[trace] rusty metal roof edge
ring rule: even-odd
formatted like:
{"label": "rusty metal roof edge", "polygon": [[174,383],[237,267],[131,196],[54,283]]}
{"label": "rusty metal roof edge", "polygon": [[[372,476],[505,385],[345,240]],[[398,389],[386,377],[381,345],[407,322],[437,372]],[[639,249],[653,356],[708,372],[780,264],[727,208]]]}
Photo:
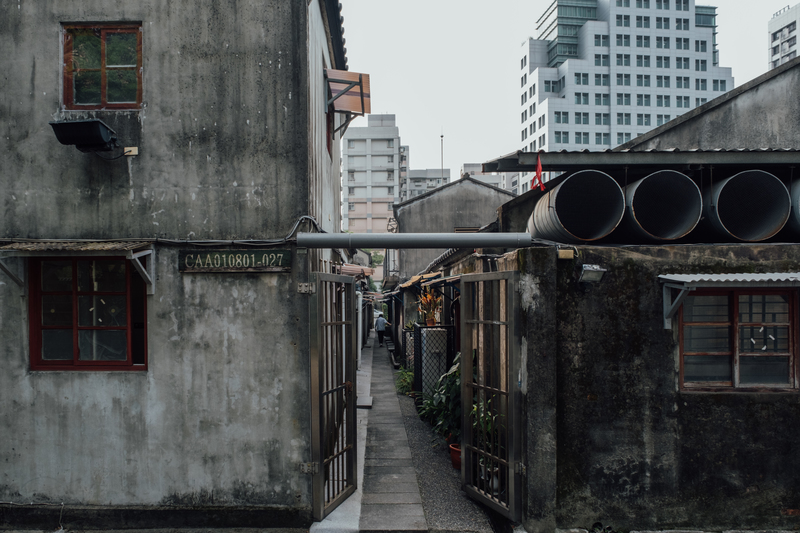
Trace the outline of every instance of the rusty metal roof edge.
{"label": "rusty metal roof edge", "polygon": [[0,246],[0,251],[21,252],[36,252],[69,251],[79,252],[84,251],[129,251],[146,248],[152,245],[154,241],[104,241],[82,240],[70,241],[56,240],[27,240],[11,242]]}
{"label": "rusty metal roof edge", "polygon": [[743,273],[721,274],[669,274],[659,275],[660,282],[683,284],[688,287],[694,286],[705,287],[717,286],[752,285],[791,286],[800,286],[800,272],[786,272],[782,273]]}

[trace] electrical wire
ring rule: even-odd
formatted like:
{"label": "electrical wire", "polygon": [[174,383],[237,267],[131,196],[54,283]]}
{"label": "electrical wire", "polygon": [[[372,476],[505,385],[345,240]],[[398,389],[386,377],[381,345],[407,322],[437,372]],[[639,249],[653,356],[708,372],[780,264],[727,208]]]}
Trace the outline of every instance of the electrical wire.
{"label": "electrical wire", "polygon": [[219,246],[235,245],[250,246],[276,246],[296,241],[295,235],[301,223],[307,220],[320,233],[325,233],[312,215],[304,215],[299,218],[286,236],[278,239],[215,240],[183,240],[156,238],[152,239],[144,238],[86,239],[32,239],[22,238],[0,239],[0,242],[12,243],[51,242],[57,243],[78,242],[131,242],[154,243],[169,245]]}

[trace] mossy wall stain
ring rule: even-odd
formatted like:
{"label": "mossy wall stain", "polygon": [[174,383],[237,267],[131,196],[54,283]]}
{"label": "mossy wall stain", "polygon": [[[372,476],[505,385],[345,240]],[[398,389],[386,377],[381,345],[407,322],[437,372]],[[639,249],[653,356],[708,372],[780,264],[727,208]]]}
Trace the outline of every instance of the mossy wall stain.
{"label": "mossy wall stain", "polygon": [[[800,247],[792,245],[732,245],[726,246],[578,247],[575,259],[558,261],[535,249],[520,250],[516,258],[524,282],[537,284],[536,296],[547,305],[521,301],[528,354],[529,393],[526,402],[526,460],[530,471],[526,485],[526,524],[531,528],[554,523],[558,528],[588,527],[597,521],[613,524],[618,529],[649,528],[739,529],[746,528],[790,528],[800,525],[800,521],[781,510],[800,508],[800,456],[792,452],[800,434],[793,423],[800,414],[800,399],[796,393],[686,393],[678,390],[678,331],[663,329],[661,274],[787,272],[800,270]],[[598,264],[608,270],[601,284],[577,284],[581,264]],[[555,356],[555,369],[547,368],[546,359]],[[555,441],[555,454],[543,443]],[[545,415],[552,410],[556,422]]]}

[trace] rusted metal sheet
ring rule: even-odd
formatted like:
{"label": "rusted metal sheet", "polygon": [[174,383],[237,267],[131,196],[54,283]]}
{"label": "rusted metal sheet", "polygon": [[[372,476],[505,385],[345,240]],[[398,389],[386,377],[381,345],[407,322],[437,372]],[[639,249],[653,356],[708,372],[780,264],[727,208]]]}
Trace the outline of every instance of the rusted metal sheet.
{"label": "rusted metal sheet", "polygon": [[0,247],[0,250],[27,251],[34,252],[63,251],[73,251],[77,252],[96,251],[130,251],[145,248],[151,245],[152,241],[35,241],[31,242],[15,242]]}

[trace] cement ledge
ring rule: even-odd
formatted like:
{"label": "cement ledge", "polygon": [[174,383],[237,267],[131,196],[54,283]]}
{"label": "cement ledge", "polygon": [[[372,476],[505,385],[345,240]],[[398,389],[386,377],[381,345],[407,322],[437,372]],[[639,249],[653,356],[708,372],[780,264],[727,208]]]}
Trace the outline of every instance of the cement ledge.
{"label": "cement ledge", "polygon": [[216,530],[220,528],[299,529],[307,531],[312,522],[311,510],[264,506],[95,506],[65,505],[62,513],[61,506],[37,506],[0,504],[0,530],[41,530],[51,532],[63,525],[64,529],[71,532],[83,530],[108,530],[123,529],[128,531],[137,529],[148,530],[182,528],[212,528]]}

